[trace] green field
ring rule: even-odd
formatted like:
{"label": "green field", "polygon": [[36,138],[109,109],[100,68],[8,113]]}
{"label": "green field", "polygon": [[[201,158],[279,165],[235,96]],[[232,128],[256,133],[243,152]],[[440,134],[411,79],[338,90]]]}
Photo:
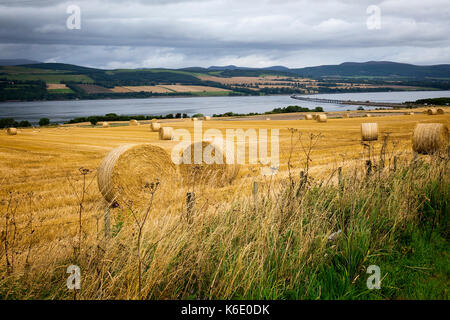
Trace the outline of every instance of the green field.
{"label": "green field", "polygon": [[47,83],[61,83],[64,81],[69,81],[87,83],[92,83],[94,82],[89,76],[80,74],[81,75],[73,74],[9,74],[4,77],[9,80],[19,80],[23,81],[30,80],[41,80]]}
{"label": "green field", "polygon": [[66,89],[48,89],[47,91],[50,93],[58,94],[65,93],[73,93],[75,92],[68,88]]}

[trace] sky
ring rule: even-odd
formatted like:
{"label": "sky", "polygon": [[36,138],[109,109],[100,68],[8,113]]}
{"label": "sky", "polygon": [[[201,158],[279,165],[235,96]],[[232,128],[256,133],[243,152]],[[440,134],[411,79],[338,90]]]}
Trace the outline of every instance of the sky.
{"label": "sky", "polygon": [[390,61],[426,65],[450,63],[450,0],[267,0],[131,0],[127,1],[111,0],[65,1],[43,0],[0,0],[0,59],[30,59],[45,62],[67,63],[107,69],[122,68],[173,68],[233,65],[245,67],[266,67],[280,65],[292,68],[349,62]]}

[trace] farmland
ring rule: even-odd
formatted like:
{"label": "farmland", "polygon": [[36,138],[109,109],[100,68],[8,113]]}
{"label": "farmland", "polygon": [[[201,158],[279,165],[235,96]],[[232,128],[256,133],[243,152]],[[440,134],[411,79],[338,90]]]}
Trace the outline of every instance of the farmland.
{"label": "farmland", "polygon": [[[217,129],[224,134],[226,129],[255,129],[259,136],[260,129],[279,129],[280,172],[273,177],[261,175],[260,164],[242,166],[237,178],[230,184],[219,186],[175,182],[172,194],[156,193],[145,235],[147,262],[144,287],[138,290],[135,249],[131,244],[135,239],[135,226],[129,212],[116,209],[112,210],[113,239],[106,241],[103,236],[104,201],[96,185],[96,170],[104,156],[114,148],[127,143],[151,143],[170,152],[176,141],[159,141],[157,132],[149,132],[149,122],[142,122],[140,126],[129,126],[125,123],[112,123],[109,128],[93,127],[83,124],[35,129],[21,129],[17,136],[0,135],[0,168],[2,205],[7,206],[10,198],[19,199],[13,225],[19,230],[14,245],[14,270],[5,267],[4,260],[0,266],[0,297],[9,298],[70,299],[65,286],[65,269],[60,267],[70,261],[83,266],[85,289],[80,293],[82,299],[135,299],[142,294],[146,298],[273,298],[344,298],[345,293],[355,298],[352,292],[365,283],[354,280],[363,272],[362,266],[376,258],[370,251],[397,250],[395,239],[398,225],[408,222],[414,225],[414,210],[405,205],[420,206],[418,189],[441,174],[440,186],[448,189],[448,163],[422,155],[413,177],[406,168],[402,178],[392,173],[394,155],[398,158],[398,167],[408,168],[411,160],[411,134],[417,122],[449,123],[449,107],[444,115],[395,115],[367,118],[358,117],[343,119],[330,117],[326,123],[298,120],[300,116],[269,121],[259,118],[235,121],[231,118],[202,122],[203,129]],[[386,158],[386,185],[380,186],[375,178],[371,184],[360,181],[358,169],[364,171],[368,155],[360,140],[360,125],[364,122],[377,122],[380,130],[380,140],[372,144],[372,159],[377,160],[383,147]],[[319,279],[300,280],[310,273],[325,277],[320,266],[336,265],[324,258],[324,254],[337,261],[353,257],[356,264],[344,265],[349,270],[351,278],[337,283],[342,292]],[[310,187],[302,196],[303,205],[294,208],[289,206],[287,183],[293,178],[296,184],[307,162]],[[345,242],[337,242],[335,249],[328,247],[326,238],[342,227],[338,211],[353,207],[349,220],[359,225],[345,229],[345,238],[358,244],[357,249],[345,246]],[[412,297],[405,290],[388,287],[379,294],[364,292],[363,297]],[[162,125],[193,132],[193,120],[160,120]],[[196,214],[186,218],[185,194],[193,189],[196,197]],[[336,171],[340,166],[347,180],[344,194],[336,196],[334,186],[338,181]],[[445,298],[441,280],[428,282],[440,298]],[[438,263],[431,268],[443,278],[448,271]],[[259,183],[260,198],[251,197],[253,182]],[[366,210],[379,210],[379,215],[369,215],[370,223],[364,225]],[[315,143],[307,160],[305,151],[312,138]],[[84,184],[87,188],[80,213],[80,194]],[[386,281],[393,286],[401,286],[396,279],[388,275]],[[33,217],[31,250],[29,232],[30,213]],[[385,266],[393,273],[396,262],[387,261]],[[342,276],[346,271],[333,270],[330,276]],[[392,195],[384,195],[381,190],[392,187]],[[431,169],[422,169],[430,161],[436,161]],[[378,197],[367,197],[366,193],[380,192]],[[90,170],[86,175],[81,175],[80,167]],[[82,232],[81,245],[78,241],[80,224]],[[357,211],[354,206],[360,206],[359,200],[366,204]],[[281,246],[290,255],[282,256]],[[276,272],[269,281],[267,272]],[[33,274],[24,281],[23,274]],[[386,135],[388,144],[382,144]],[[375,233],[381,234],[375,242]],[[377,198],[387,196],[383,202]],[[413,186],[406,181],[416,181]],[[442,251],[441,247],[432,250]]]}
{"label": "farmland", "polygon": [[[393,77],[376,78],[371,76],[356,78],[352,77],[312,76],[305,75],[302,70],[288,69],[282,71],[263,69],[229,69],[217,70],[213,68],[155,69],[125,69],[107,70],[90,68],[74,65],[54,63],[44,63],[19,66],[10,66],[0,67],[0,81],[7,81],[9,86],[13,88],[19,83],[32,84],[39,81],[41,85],[66,84],[70,90],[49,91],[50,95],[40,92],[29,93],[24,95],[25,100],[32,100],[126,98],[143,98],[165,96],[268,95],[281,94],[303,94],[359,92],[400,90],[398,91],[449,89],[448,80],[426,78],[415,79]],[[16,100],[21,95],[10,94],[12,90],[0,88],[1,101]]]}

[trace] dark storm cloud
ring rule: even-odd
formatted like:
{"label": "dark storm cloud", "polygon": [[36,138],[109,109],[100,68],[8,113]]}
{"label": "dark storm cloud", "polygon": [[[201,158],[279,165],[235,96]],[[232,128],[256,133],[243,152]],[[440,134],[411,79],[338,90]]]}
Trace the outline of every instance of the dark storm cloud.
{"label": "dark storm cloud", "polygon": [[[240,0],[154,1],[133,0],[127,1],[86,0],[68,2],[47,0],[24,1],[0,1],[0,58],[24,58],[71,63],[106,68],[129,67],[179,67],[230,64],[259,67],[274,65],[286,65],[292,67],[336,63],[347,61],[390,60],[421,64],[450,63],[450,25],[450,7],[447,0],[420,1],[416,0],[364,1],[334,0],[300,0],[244,1]],[[70,30],[66,28],[67,8],[72,3],[81,8],[81,30]],[[381,30],[368,30],[366,23],[369,16],[366,11],[370,5],[377,5],[381,11]]]}

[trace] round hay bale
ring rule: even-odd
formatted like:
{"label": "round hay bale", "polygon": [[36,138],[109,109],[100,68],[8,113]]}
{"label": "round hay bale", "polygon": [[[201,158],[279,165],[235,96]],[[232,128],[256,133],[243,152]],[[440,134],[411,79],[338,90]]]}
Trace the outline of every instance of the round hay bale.
{"label": "round hay bale", "polygon": [[268,116],[265,120],[267,121],[271,120]]}
{"label": "round hay bale", "polygon": [[160,187],[168,186],[169,189],[174,187],[166,181],[173,179],[176,174],[176,168],[169,155],[164,149],[150,144],[138,144],[140,145],[127,144],[114,149],[108,153],[99,166],[97,178],[99,190],[105,199],[109,204],[116,202],[120,205],[126,205],[129,201],[133,201],[133,207],[145,206],[149,199],[149,192],[148,188],[152,183],[161,182]]}
{"label": "round hay bale", "polygon": [[[226,155],[221,147],[211,141],[193,142],[184,150],[180,156],[185,158],[179,166],[180,173],[184,181],[189,184],[196,183],[217,185],[222,186],[233,181],[239,172],[240,166],[237,164],[227,164]],[[194,153],[196,149],[196,145],[202,156],[202,162],[198,164],[195,163]],[[217,164],[215,159],[220,159]],[[211,159],[205,158],[206,157],[211,157]]]}
{"label": "round hay bale", "polygon": [[16,128],[8,128],[7,131],[7,135],[17,135],[18,132]]}
{"label": "round hay bale", "polygon": [[371,114],[365,114],[364,118],[365,117],[371,117]]}
{"label": "round hay bale", "polygon": [[108,122],[103,122],[102,125],[103,128],[107,128],[111,126],[110,125]]}
{"label": "round hay bale", "polygon": [[318,116],[319,115],[315,114],[313,116],[313,120],[317,120]]}
{"label": "round hay bale", "polygon": [[307,114],[306,116],[305,114],[305,120],[313,120],[313,116],[311,114]]}
{"label": "round hay bale", "polygon": [[437,109],[435,108],[430,108],[432,109],[428,109],[427,112],[428,115],[437,115],[438,113],[437,114]]}
{"label": "round hay bale", "polygon": [[161,125],[160,124],[156,122],[152,122],[150,126],[152,132],[159,132],[161,128]]}
{"label": "round hay bale", "polygon": [[203,117],[204,122],[205,121],[207,121],[211,120],[211,117],[210,116],[207,116]]}
{"label": "round hay bale", "polygon": [[327,122],[327,115],[323,114],[319,115],[318,115],[316,119],[317,122]]}
{"label": "round hay bale", "polygon": [[414,112],[404,112],[404,115],[414,115]]}
{"label": "round hay bale", "polygon": [[343,118],[349,118],[349,114],[348,113],[344,113],[343,116]]}
{"label": "round hay bale", "polygon": [[139,124],[139,122],[137,120],[133,119],[129,121],[129,125],[132,126],[138,126]]}
{"label": "round hay bale", "polygon": [[437,114],[440,114],[441,115],[445,113],[443,109],[439,108],[438,110],[437,108]]}
{"label": "round hay bale", "polygon": [[159,139],[162,140],[172,140],[173,136],[173,128],[171,127],[161,127],[159,131]]}
{"label": "round hay bale", "polygon": [[153,122],[157,122],[158,120],[154,118],[150,121]]}
{"label": "round hay bale", "polygon": [[447,148],[448,142],[448,129],[446,125],[439,123],[419,123],[415,128],[412,138],[412,146],[414,151],[420,154],[431,154]]}
{"label": "round hay bale", "polygon": [[378,140],[378,124],[376,123],[362,123],[361,126],[361,133],[362,141],[373,141]]}

